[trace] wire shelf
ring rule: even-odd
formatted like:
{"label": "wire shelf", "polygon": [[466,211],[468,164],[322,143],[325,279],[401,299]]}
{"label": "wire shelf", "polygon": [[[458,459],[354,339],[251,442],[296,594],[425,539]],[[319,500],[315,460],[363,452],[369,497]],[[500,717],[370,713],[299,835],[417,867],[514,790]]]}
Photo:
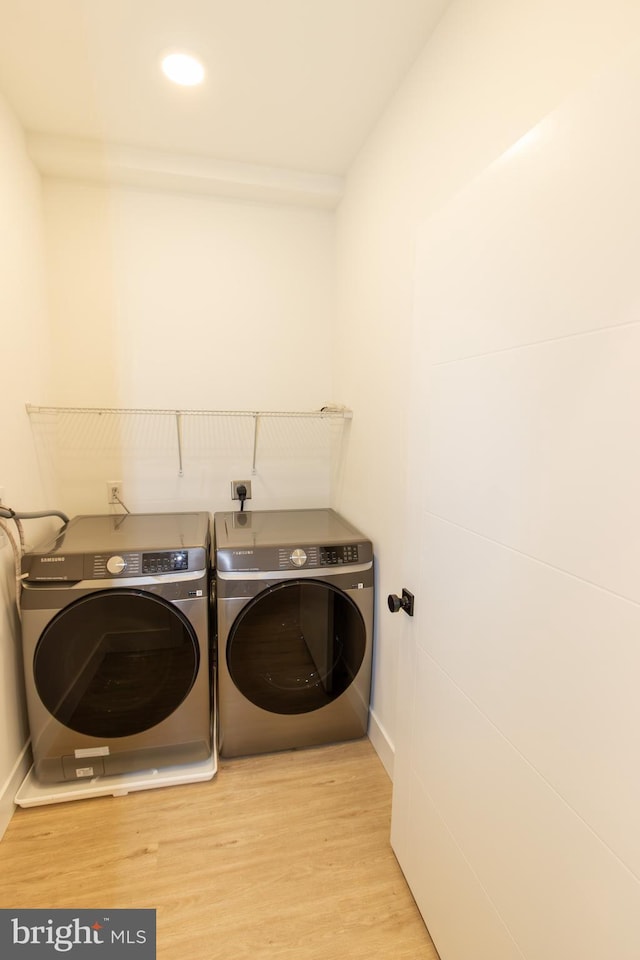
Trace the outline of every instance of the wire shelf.
{"label": "wire shelf", "polygon": [[197,409],[89,407],[48,406],[26,403],[26,410],[29,416],[37,419],[41,416],[55,420],[59,417],[76,416],[82,417],[86,416],[112,418],[142,417],[147,418],[173,418],[175,427],[174,437],[177,450],[178,468],[178,476],[184,476],[184,435],[185,423],[191,418],[245,418],[252,421],[253,426],[252,431],[252,473],[256,474],[258,444],[261,420],[277,419],[310,420],[316,421],[329,420],[350,420],[353,416],[352,411],[341,405],[331,404],[314,411],[208,410]]}

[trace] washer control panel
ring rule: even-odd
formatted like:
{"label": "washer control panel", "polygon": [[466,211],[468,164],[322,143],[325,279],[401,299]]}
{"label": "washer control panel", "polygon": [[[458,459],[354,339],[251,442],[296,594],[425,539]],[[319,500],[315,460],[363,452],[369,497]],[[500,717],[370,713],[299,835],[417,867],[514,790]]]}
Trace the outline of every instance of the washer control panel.
{"label": "washer control panel", "polygon": [[157,575],[189,570],[189,551],[185,549],[180,550],[158,551],[141,553],[137,552],[130,552],[112,555],[102,554],[93,555],[91,567],[91,578],[96,579],[107,579],[111,577],[127,577]]}
{"label": "washer control panel", "polygon": [[24,583],[102,581],[108,586],[135,579],[156,581],[173,578],[177,583],[187,579],[189,575],[210,570],[210,514],[201,512],[195,513],[82,515],[72,518],[47,542],[22,556],[21,571]]}

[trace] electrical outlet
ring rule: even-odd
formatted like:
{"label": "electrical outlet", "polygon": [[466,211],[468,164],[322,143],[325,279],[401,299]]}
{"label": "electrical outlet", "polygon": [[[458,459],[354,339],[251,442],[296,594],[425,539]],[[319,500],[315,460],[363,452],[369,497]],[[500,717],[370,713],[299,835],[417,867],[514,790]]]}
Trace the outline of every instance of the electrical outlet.
{"label": "electrical outlet", "polygon": [[116,480],[107,481],[107,504],[117,504],[120,502],[122,495],[122,481]]}
{"label": "electrical outlet", "polygon": [[241,480],[239,481],[231,481],[231,500],[239,500],[241,499],[238,493],[238,488],[244,486],[246,489],[246,495],[243,499],[251,499],[252,496],[251,491],[251,481]]}

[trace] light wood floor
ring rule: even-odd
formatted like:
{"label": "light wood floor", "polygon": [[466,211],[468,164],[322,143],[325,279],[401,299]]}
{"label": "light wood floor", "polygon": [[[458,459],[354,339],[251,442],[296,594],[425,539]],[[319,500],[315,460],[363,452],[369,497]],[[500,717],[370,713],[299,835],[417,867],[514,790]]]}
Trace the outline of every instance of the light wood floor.
{"label": "light wood floor", "polygon": [[157,909],[158,960],[437,960],[437,955],[388,843],[392,786],[368,739],[359,741],[302,751],[222,761],[215,780],[130,794],[120,798],[106,797],[17,810],[0,845],[0,907],[45,908],[106,908],[144,907]]}

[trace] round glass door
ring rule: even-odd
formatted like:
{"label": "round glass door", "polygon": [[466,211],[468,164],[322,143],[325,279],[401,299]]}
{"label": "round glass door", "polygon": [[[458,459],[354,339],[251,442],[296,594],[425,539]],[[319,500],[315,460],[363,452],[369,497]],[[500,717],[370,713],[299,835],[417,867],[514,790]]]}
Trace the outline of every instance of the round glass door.
{"label": "round glass door", "polygon": [[195,680],[199,664],[198,642],[192,627],[180,611],[164,599],[142,591],[113,589],[92,594],[68,606],[51,621],[38,641],[34,657],[34,680],[40,698],[51,714],[64,725],[80,733],[104,739],[132,735],[148,729],[170,716],[187,696]]}
{"label": "round glass door", "polygon": [[345,593],[326,583],[312,580],[291,580],[267,589],[243,608],[233,625],[227,643],[227,665],[236,687],[255,705],[273,713],[284,714],[302,714],[322,708],[344,693],[356,676],[364,659],[366,642],[366,628],[358,607]]}

